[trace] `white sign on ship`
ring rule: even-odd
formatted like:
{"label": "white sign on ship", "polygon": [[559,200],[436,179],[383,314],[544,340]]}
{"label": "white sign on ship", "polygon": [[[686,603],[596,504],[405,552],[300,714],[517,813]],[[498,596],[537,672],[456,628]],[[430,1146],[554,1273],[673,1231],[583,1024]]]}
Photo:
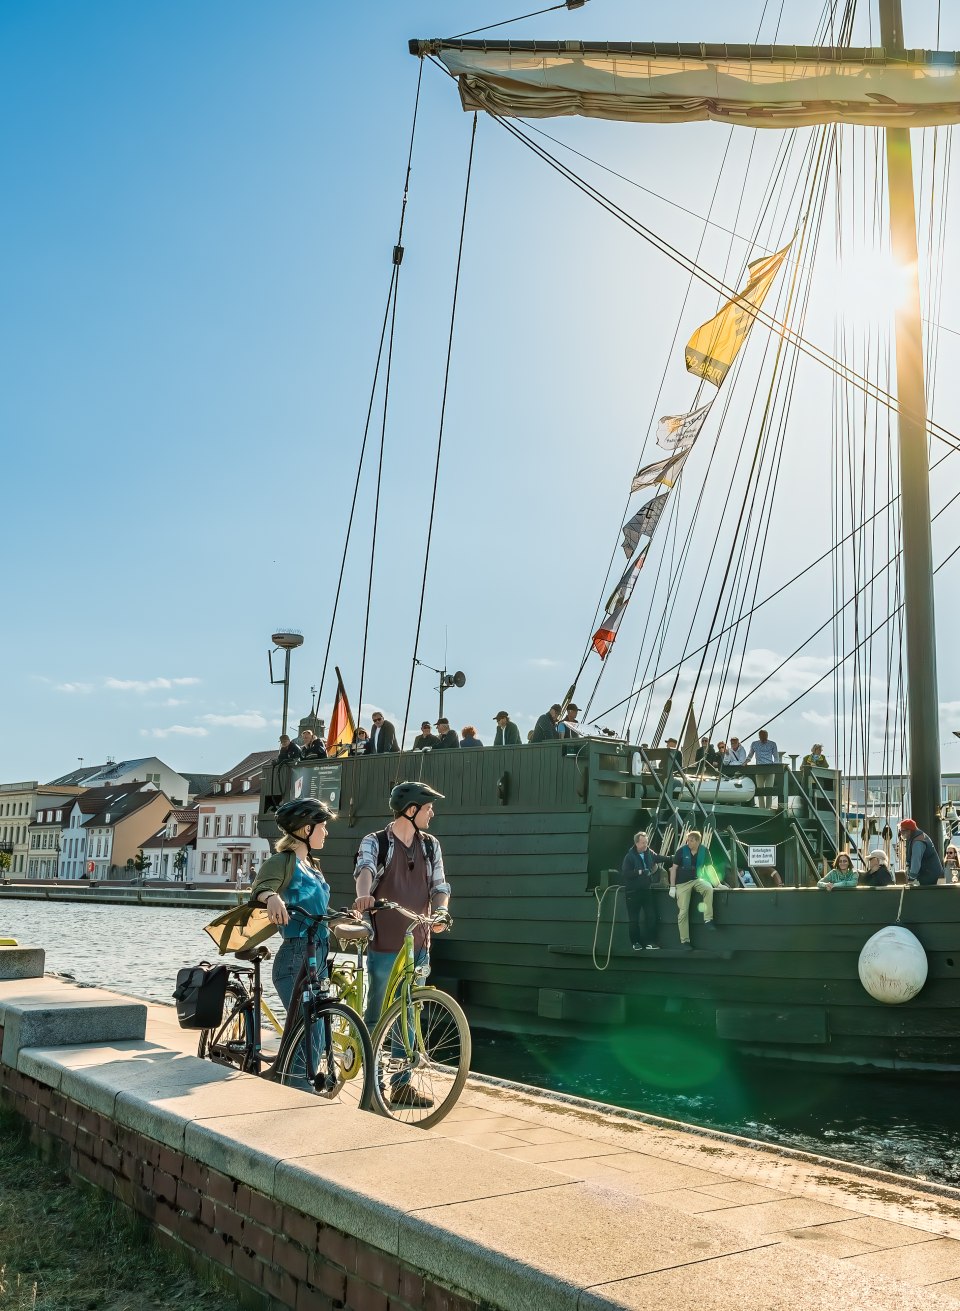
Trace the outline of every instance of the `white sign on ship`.
{"label": "white sign on ship", "polygon": [[776,867],[776,844],[765,844],[761,845],[749,844],[748,849],[748,859],[751,867]]}

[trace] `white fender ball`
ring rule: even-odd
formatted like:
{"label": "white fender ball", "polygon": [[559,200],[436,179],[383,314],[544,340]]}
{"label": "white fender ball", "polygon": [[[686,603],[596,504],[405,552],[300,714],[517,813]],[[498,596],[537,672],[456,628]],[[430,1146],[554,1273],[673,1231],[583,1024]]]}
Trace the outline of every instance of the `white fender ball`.
{"label": "white fender ball", "polygon": [[923,946],[914,934],[906,928],[894,925],[883,928],[868,939],[861,951],[858,964],[859,977],[867,993],[878,1001],[891,1005],[907,1002],[919,993],[927,979],[928,963]]}

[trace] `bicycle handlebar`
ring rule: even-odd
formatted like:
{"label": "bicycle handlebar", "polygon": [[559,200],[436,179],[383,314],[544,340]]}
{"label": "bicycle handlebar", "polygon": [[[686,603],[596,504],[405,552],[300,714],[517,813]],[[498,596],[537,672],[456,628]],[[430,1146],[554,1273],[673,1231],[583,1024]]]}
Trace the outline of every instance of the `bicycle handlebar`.
{"label": "bicycle handlebar", "polygon": [[441,924],[445,927],[451,927],[453,923],[452,918],[445,907],[441,907],[430,915],[423,915],[413,912],[397,903],[385,900],[376,900],[373,911],[385,909],[397,911],[409,920],[427,927],[432,927]]}
{"label": "bicycle handlebar", "polygon": [[310,913],[299,907],[291,907],[287,906],[289,916],[296,915],[309,922],[315,924],[330,923],[346,919],[356,919],[359,924],[361,922],[358,913],[351,907],[328,912],[318,916]]}

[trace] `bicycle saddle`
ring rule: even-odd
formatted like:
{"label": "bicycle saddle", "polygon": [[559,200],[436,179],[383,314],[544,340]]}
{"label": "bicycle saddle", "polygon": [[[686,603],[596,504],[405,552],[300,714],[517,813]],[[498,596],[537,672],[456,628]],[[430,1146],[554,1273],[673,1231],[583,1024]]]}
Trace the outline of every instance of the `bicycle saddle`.
{"label": "bicycle saddle", "polygon": [[246,948],[238,950],[233,953],[236,958],[240,960],[253,962],[262,961],[270,958],[271,954],[270,950],[266,947],[261,945],[254,948]]}

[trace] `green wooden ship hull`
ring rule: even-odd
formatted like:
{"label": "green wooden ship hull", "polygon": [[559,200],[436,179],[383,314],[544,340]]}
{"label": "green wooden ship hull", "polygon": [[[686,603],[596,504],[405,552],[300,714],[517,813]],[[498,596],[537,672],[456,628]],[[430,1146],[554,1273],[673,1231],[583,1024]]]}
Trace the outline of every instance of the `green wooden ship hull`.
{"label": "green wooden ship hull", "polygon": [[[777,808],[673,799],[674,787],[642,751],[626,743],[587,740],[534,746],[357,757],[265,771],[260,830],[269,839],[278,834],[270,811],[290,795],[321,795],[340,811],[324,849],[323,866],[337,899],[352,899],[354,858],[362,835],[388,822],[385,801],[395,780],[420,777],[445,794],[430,831],[440,839],[450,882],[455,931],[433,941],[433,978],[461,1000],[474,1026],[495,1030],[615,1038],[662,1026],[752,1057],[851,1070],[960,1071],[960,887],[858,889],[825,894],[812,885],[816,863],[833,857],[841,837],[835,805],[841,779],[827,770],[803,778],[786,766],[758,772]],[[716,933],[706,933],[695,903],[691,910],[693,951],[680,951],[674,901],[658,892],[660,952],[632,952],[616,872],[636,830],[653,824],[660,839],[686,824],[715,830],[710,849],[719,874],[746,862],[744,843],[776,843],[778,866],[789,885],[781,889],[718,888],[714,897]],[[920,995],[903,1005],[885,1005],[868,996],[858,977],[858,956],[867,939],[899,916],[927,951],[929,973]]]}

